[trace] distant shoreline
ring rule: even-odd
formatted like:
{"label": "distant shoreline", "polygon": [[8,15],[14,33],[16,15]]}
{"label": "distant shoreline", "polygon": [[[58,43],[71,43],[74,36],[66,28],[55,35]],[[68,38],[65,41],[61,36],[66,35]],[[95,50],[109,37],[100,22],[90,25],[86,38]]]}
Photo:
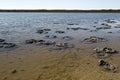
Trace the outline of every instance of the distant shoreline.
{"label": "distant shoreline", "polygon": [[15,9],[17,10],[13,9],[14,10],[8,10],[0,9],[0,12],[43,12],[56,13],[120,13],[120,9],[116,10],[108,9],[110,10],[47,10],[43,9],[39,10],[21,10],[23,9],[19,10]]}

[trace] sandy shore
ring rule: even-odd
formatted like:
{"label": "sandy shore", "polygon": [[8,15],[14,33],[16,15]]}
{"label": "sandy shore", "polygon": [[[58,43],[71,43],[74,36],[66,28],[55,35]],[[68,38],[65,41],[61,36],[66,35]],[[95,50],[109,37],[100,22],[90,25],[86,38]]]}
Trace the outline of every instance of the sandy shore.
{"label": "sandy shore", "polygon": [[105,60],[115,64],[118,68],[117,72],[115,73],[108,71],[103,70],[102,68],[98,66],[98,60],[100,59],[92,55],[93,50],[92,50],[95,46],[103,46],[108,45],[106,46],[111,46],[118,50],[120,46],[114,47],[117,45],[112,45],[115,44],[114,42],[110,44],[106,43],[107,44],[103,43],[99,44],[100,43],[92,44],[82,44],[76,45],[76,47],[71,49],[59,50],[53,50],[49,49],[52,47],[44,47],[28,45],[21,47],[18,48],[14,50],[8,51],[4,51],[0,52],[0,80],[119,80],[120,78],[120,69],[119,71],[120,62],[119,64],[120,58],[120,54],[116,54],[111,56],[111,57],[105,59]]}

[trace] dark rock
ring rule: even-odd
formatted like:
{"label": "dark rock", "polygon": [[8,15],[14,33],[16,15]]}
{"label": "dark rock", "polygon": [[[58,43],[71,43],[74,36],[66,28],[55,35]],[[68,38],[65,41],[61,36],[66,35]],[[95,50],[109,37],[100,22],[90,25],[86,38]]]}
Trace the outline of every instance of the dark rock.
{"label": "dark rock", "polygon": [[45,28],[47,29],[43,29],[43,31],[51,31],[51,29]]}
{"label": "dark rock", "polygon": [[52,38],[50,39],[57,38],[57,36],[55,35],[47,35],[44,37],[48,38]]}
{"label": "dark rock", "polygon": [[90,30],[87,28],[79,28],[82,30]]}
{"label": "dark rock", "polygon": [[105,61],[101,59],[98,61],[100,67],[101,66],[108,65],[110,63],[105,62]]}
{"label": "dark rock", "polygon": [[38,41],[34,39],[30,39],[25,41],[27,43],[25,44],[30,44],[35,43]]}
{"label": "dark rock", "polygon": [[74,25],[74,23],[69,23],[66,25]]}
{"label": "dark rock", "polygon": [[68,40],[72,40],[73,38],[69,36],[64,36],[63,39]]}
{"label": "dark rock", "polygon": [[12,43],[5,43],[7,42],[3,43],[3,47],[6,48],[11,48],[16,46],[16,44]]}
{"label": "dark rock", "polygon": [[111,49],[113,48],[104,47],[103,50],[105,53],[110,53],[111,54],[118,53],[118,51]]}
{"label": "dark rock", "polygon": [[95,28],[98,30],[101,29],[111,29],[111,26],[104,26],[103,27],[99,27]]}
{"label": "dark rock", "polygon": [[81,28],[79,27],[75,28],[70,28],[73,30],[79,30]]}
{"label": "dark rock", "polygon": [[37,33],[42,34],[44,31],[45,30],[37,30]]}
{"label": "dark rock", "polygon": [[98,61],[99,66],[101,66],[105,69],[109,71],[116,72],[117,71],[117,67],[112,64],[109,63],[101,59]]}
{"label": "dark rock", "polygon": [[41,29],[37,30],[37,33],[41,34],[45,33],[43,34],[47,34],[49,30],[50,32],[51,30],[52,29],[44,28],[46,29]]}
{"label": "dark rock", "polygon": [[45,40],[36,40],[36,42],[45,42]]}
{"label": "dark rock", "polygon": [[15,69],[14,69],[10,72],[13,74],[14,74],[18,71]]}
{"label": "dark rock", "polygon": [[108,26],[110,26],[106,23],[102,23],[101,25]]}
{"label": "dark rock", "polygon": [[71,28],[66,28],[68,30]]}
{"label": "dark rock", "polygon": [[110,31],[108,32],[106,33],[113,33]]}
{"label": "dark rock", "polygon": [[90,30],[87,28],[75,27],[77,28],[70,28],[73,30]]}
{"label": "dark rock", "polygon": [[4,42],[6,40],[4,39],[0,39],[0,42]]}

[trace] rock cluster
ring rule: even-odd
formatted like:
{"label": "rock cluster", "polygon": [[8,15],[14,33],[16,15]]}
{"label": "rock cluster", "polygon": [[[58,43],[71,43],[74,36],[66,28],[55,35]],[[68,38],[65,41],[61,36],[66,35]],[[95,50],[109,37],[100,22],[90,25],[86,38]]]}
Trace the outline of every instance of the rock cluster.
{"label": "rock cluster", "polygon": [[111,56],[113,54],[115,54],[119,52],[115,50],[114,50],[111,48],[106,47],[102,48],[98,48],[98,47],[92,50],[96,51],[95,52],[95,56],[99,57],[100,58],[105,58]]}
{"label": "rock cluster", "polygon": [[93,54],[99,58],[101,59],[98,61],[99,66],[106,70],[113,72],[116,72],[117,71],[117,67],[114,65],[104,60],[104,58],[107,58],[114,54],[118,53],[118,51],[114,50],[111,48],[106,47],[102,48],[97,48],[99,47],[92,49],[96,52]]}
{"label": "rock cluster", "polygon": [[44,37],[51,39],[57,38],[57,36],[55,35],[47,35]]}
{"label": "rock cluster", "polygon": [[106,39],[99,37],[95,36],[91,36],[88,38],[86,38],[82,41],[87,42],[94,43],[99,42],[103,42],[108,41]]}
{"label": "rock cluster", "polygon": [[101,58],[98,62],[99,66],[103,67],[104,69],[109,71],[116,72],[117,71],[117,67],[112,64],[111,64],[108,62],[102,59]]}
{"label": "rock cluster", "polygon": [[12,43],[5,42],[5,39],[0,39],[0,48],[11,48],[16,46],[16,44]]}
{"label": "rock cluster", "polygon": [[27,45],[28,44],[33,44],[46,45],[55,45],[55,42],[53,41],[39,40],[34,39],[30,39],[25,41]]}
{"label": "rock cluster", "polygon": [[41,29],[37,30],[37,33],[42,34],[44,33],[45,34],[49,32],[50,30],[51,32],[51,29],[45,28],[46,29]]}
{"label": "rock cluster", "polygon": [[59,49],[60,51],[60,49],[73,48],[74,46],[72,44],[64,43],[65,42],[61,43],[63,42],[59,43],[58,43],[54,41],[39,40],[33,39],[29,39],[24,42],[27,44],[32,44],[41,45],[50,46],[50,45],[54,46],[54,49]]}

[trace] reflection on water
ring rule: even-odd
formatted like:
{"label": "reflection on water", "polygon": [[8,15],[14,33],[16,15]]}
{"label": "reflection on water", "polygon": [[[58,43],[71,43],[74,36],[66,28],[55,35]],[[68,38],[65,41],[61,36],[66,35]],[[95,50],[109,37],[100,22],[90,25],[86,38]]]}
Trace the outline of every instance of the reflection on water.
{"label": "reflection on water", "polygon": [[[120,24],[120,14],[114,13],[0,13],[0,38],[5,38],[7,41],[17,43],[22,43],[27,39],[36,38],[34,39],[39,39],[43,38],[47,35],[55,35],[55,34],[59,37],[55,40],[60,40],[62,41],[64,39],[60,39],[65,36],[70,36],[74,38],[74,40],[76,39],[81,40],[86,37],[90,36],[91,35],[106,36],[119,36],[118,30],[119,32],[120,30],[119,28],[113,28],[117,25]],[[96,31],[96,27],[100,27],[103,26],[100,24],[104,23],[106,19],[113,19],[117,22],[115,23],[109,23],[112,27],[111,29],[108,29]],[[52,30],[46,34],[37,34],[36,31],[42,27],[43,28],[48,28]],[[71,30],[71,28],[78,28],[76,27],[87,28],[90,30]],[[56,34],[55,31],[58,30],[62,30],[66,32],[63,34]],[[112,34],[106,33],[110,31],[114,32]],[[70,28],[69,30],[67,29]]]}

